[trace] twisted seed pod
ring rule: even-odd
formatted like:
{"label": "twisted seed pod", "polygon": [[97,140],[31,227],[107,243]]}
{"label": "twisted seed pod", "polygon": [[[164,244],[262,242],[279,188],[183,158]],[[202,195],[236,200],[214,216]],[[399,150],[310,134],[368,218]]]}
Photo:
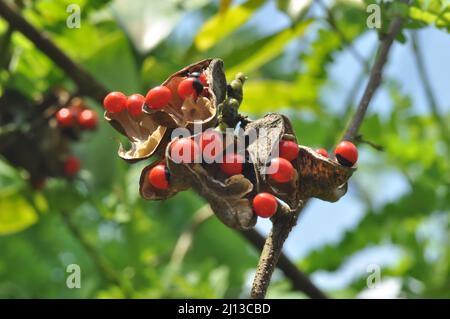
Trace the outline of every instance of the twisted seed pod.
{"label": "twisted seed pod", "polygon": [[[201,124],[203,128],[215,126],[217,115],[217,105],[221,103],[225,98],[227,85],[223,69],[223,61],[219,59],[208,59],[190,65],[172,75],[162,84],[171,90],[172,94],[172,98],[168,105],[162,109],[158,110],[152,110],[146,104],[143,109],[156,123],[170,128],[183,127],[192,127],[193,124]],[[208,86],[207,90],[208,92],[207,96],[200,96],[196,98],[191,97],[185,100],[181,99],[178,95],[177,89],[180,82],[183,81],[191,72],[200,72],[206,75]]]}
{"label": "twisted seed pod", "polygon": [[158,124],[147,114],[143,114],[137,117],[132,116],[125,110],[118,113],[112,113],[105,110],[104,118],[118,131],[127,137],[131,144],[131,148],[126,151],[121,143],[117,154],[123,159],[129,162],[134,162],[148,158],[160,149],[160,145],[162,149],[168,141],[165,139],[167,128]]}

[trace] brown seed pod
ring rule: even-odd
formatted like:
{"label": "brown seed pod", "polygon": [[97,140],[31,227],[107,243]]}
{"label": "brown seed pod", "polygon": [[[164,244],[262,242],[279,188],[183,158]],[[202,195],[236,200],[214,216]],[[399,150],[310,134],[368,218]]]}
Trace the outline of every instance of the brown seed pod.
{"label": "brown seed pod", "polygon": [[183,184],[179,182],[175,184],[173,180],[176,176],[171,175],[169,179],[169,185],[170,183],[169,189],[165,190],[157,189],[149,182],[148,178],[148,174],[152,168],[159,164],[160,164],[164,161],[155,161],[155,162],[144,168],[141,173],[140,180],[139,184],[140,184],[139,192],[142,197],[147,200],[162,200],[167,199],[177,194],[178,192],[183,191],[189,188],[189,185]]}
{"label": "brown seed pod", "polygon": [[[194,123],[203,125],[203,128],[213,127],[216,123],[217,111],[217,106],[225,99],[227,83],[223,69],[223,61],[219,59],[208,59],[190,65],[170,76],[162,85],[170,89],[172,93],[172,98],[168,105],[162,109],[158,110],[152,110],[146,104],[143,109],[156,123],[170,128],[181,127],[191,127]],[[197,98],[191,97],[184,100],[180,98],[177,91],[179,83],[184,80],[187,76],[194,72],[205,73],[208,85],[205,89],[208,94],[198,96]]]}
{"label": "brown seed pod", "polygon": [[[291,209],[296,209],[300,204],[302,200],[313,197],[328,201],[336,201],[346,193],[346,183],[355,169],[345,167],[336,162],[320,156],[313,150],[307,147],[299,146],[299,157],[291,162],[296,171],[294,178],[288,183],[278,183],[272,180],[266,172],[267,167],[276,152],[280,140],[289,140],[297,142],[291,123],[286,117],[275,113],[271,113],[260,119],[249,123],[245,129],[246,135],[249,136],[249,144],[247,149],[249,153],[255,169],[257,192],[270,192],[284,201],[289,205]],[[257,139],[250,136],[256,132]]]}
{"label": "brown seed pod", "polygon": [[172,176],[171,183],[174,187],[179,187],[184,188],[189,186],[208,201],[212,209],[218,218],[226,225],[232,228],[239,229],[251,229],[256,223],[256,216],[253,211],[248,195],[253,191],[253,183],[243,175],[240,174],[229,177],[225,177],[218,172],[218,164],[209,164],[191,163],[187,164],[181,163],[175,163],[171,157],[169,150],[172,142],[166,147],[166,162]]}
{"label": "brown seed pod", "polygon": [[148,158],[154,154],[159,148],[159,146],[164,147],[167,141],[165,135],[167,131],[166,127],[159,125],[147,114],[143,114],[137,118],[132,116],[125,110],[118,113],[112,113],[105,110],[104,118],[118,131],[127,137],[131,143],[131,148],[126,151],[121,143],[117,154],[123,159],[129,162],[134,162]]}

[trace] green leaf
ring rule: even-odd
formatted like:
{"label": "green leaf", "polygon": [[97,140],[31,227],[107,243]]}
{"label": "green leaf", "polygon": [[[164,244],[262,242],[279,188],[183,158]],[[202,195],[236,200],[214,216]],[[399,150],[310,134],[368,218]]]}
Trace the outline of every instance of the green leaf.
{"label": "green leaf", "polygon": [[214,46],[218,42],[224,38],[245,23],[253,14],[255,10],[265,2],[264,0],[250,0],[245,3],[231,8],[224,13],[223,14],[219,13],[210,18],[202,27],[196,36],[194,42],[197,49],[201,51],[205,51]]}
{"label": "green leaf", "polygon": [[12,192],[8,194],[2,193],[2,196],[0,200],[0,235],[7,235],[19,232],[29,227],[38,221],[38,217],[34,209],[24,198],[20,192]]}
{"label": "green leaf", "polygon": [[286,45],[291,41],[298,37],[302,36],[311,24],[313,20],[307,20],[298,23],[292,28],[285,29],[274,35],[268,37],[261,42],[258,49],[253,51],[247,58],[227,71],[228,76],[232,77],[239,72],[249,73],[270,61],[282,53]]}

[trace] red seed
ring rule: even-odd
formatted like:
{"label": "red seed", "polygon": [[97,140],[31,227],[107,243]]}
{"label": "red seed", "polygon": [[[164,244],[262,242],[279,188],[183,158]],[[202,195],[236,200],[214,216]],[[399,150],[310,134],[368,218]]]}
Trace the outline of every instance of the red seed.
{"label": "red seed", "polygon": [[164,86],[157,86],[148,91],[148,92],[145,98],[145,102],[148,107],[152,109],[160,109],[165,107],[169,103],[172,98],[172,93],[168,87]]}
{"label": "red seed", "polygon": [[278,206],[278,204],[276,199],[272,194],[268,193],[259,193],[254,197],[253,202],[253,209],[258,216],[264,218],[268,218],[272,216],[276,213]]}
{"label": "red seed", "polygon": [[198,95],[202,93],[204,87],[201,81],[198,79],[194,77],[190,77],[185,79],[179,83],[177,90],[178,94],[182,99],[186,99],[187,98],[192,97],[196,98]]}
{"label": "red seed", "polygon": [[129,113],[131,115],[134,117],[138,117],[143,114],[142,108],[144,104],[145,100],[144,96],[140,94],[134,94],[128,97],[126,106]]}
{"label": "red seed", "polygon": [[203,158],[206,163],[212,163],[223,151],[223,139],[222,134],[215,130],[209,129],[202,133],[199,143],[202,151]]}
{"label": "red seed", "polygon": [[67,108],[61,108],[56,114],[55,116],[59,126],[62,127],[71,127],[73,124],[73,113]]}
{"label": "red seed", "polygon": [[172,143],[170,147],[170,155],[172,159],[175,163],[190,163],[199,162],[201,155],[201,150],[199,146],[195,141],[190,138],[181,138]]}
{"label": "red seed", "polygon": [[165,165],[163,164],[158,164],[152,168],[148,174],[148,179],[151,185],[158,189],[163,190],[167,190],[169,187],[169,175]]}
{"label": "red seed", "polygon": [[299,152],[299,148],[297,143],[293,141],[284,140],[280,142],[279,147],[280,157],[281,157],[289,161],[292,161],[298,157]]}
{"label": "red seed", "polygon": [[127,98],[122,92],[110,92],[104,99],[103,103],[104,107],[108,112],[113,113],[117,113],[122,111],[126,108],[126,104]]}
{"label": "red seed", "polygon": [[335,151],[335,155],[339,163],[344,166],[350,167],[354,165],[357,161],[358,157],[358,151],[355,145],[352,143],[348,141],[341,141],[337,146]]}
{"label": "red seed", "polygon": [[316,152],[321,155],[328,158],[329,156],[328,152],[323,148],[318,148],[320,149],[316,149]]}
{"label": "red seed", "polygon": [[86,109],[82,111],[81,111],[78,116],[78,122],[81,127],[87,129],[92,129],[96,128],[98,120],[97,119],[97,115],[95,111],[87,109]]}
{"label": "red seed", "polygon": [[273,180],[279,183],[286,183],[293,179],[294,175],[294,168],[291,163],[287,160],[283,158],[273,158],[268,169],[268,172]]}
{"label": "red seed", "polygon": [[75,176],[78,172],[80,170],[81,164],[80,160],[76,157],[75,156],[71,156],[67,158],[64,163],[64,172],[66,176],[71,177]]}
{"label": "red seed", "polygon": [[227,154],[225,155],[223,163],[220,164],[220,168],[222,172],[229,176],[240,174],[242,173],[244,159],[242,155],[233,153],[231,154]]}

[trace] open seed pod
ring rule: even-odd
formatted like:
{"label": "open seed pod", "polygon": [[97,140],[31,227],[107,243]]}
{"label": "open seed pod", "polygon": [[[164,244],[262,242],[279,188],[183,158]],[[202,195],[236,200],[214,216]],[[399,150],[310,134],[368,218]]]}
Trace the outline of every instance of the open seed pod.
{"label": "open seed pod", "polygon": [[159,125],[147,114],[143,114],[137,117],[132,116],[125,110],[118,113],[112,113],[105,110],[104,118],[118,131],[127,137],[131,143],[131,148],[126,151],[121,143],[117,154],[123,159],[129,162],[134,162],[148,158],[153,155],[156,151],[160,149],[159,146],[164,147],[167,142],[165,136],[167,129],[166,127]]}
{"label": "open seed pod", "polygon": [[[203,125],[206,128],[214,126],[216,122],[217,106],[225,99],[227,83],[223,69],[223,61],[219,59],[207,59],[188,66],[169,77],[162,85],[170,89],[172,93],[172,100],[162,109],[158,110],[154,110],[145,105],[143,109],[156,123],[170,128],[192,126],[194,123]],[[208,86],[205,89],[205,94],[200,94],[197,98],[191,97],[184,100],[178,95],[178,86],[187,76],[194,72],[205,73]]]}
{"label": "open seed pod", "polygon": [[271,160],[277,153],[279,142],[282,139],[291,140],[297,142],[291,125],[288,119],[281,115],[274,113],[270,113],[264,117],[249,123],[245,129],[245,133],[249,141],[248,150],[255,172],[257,183],[257,192],[268,192],[273,194],[284,201],[294,210],[300,204],[301,195],[298,190],[300,181],[299,180],[298,172],[300,168],[300,163],[298,158],[291,162],[295,169],[295,174],[293,179],[288,183],[278,183],[271,179],[266,172]]}
{"label": "open seed pod", "polygon": [[163,163],[163,161],[155,161],[155,162],[144,168],[141,174],[140,179],[140,187],[139,192],[142,197],[147,200],[162,200],[167,199],[175,195],[179,192],[191,187],[187,184],[179,183],[181,182],[175,183],[173,181],[173,174],[169,178],[170,186],[168,190],[163,190],[156,188],[149,182],[148,178],[148,174],[152,168],[159,164]]}
{"label": "open seed pod", "polygon": [[[307,147],[300,146],[299,156],[291,162],[296,171],[294,178],[288,183],[278,183],[271,179],[266,172],[269,163],[276,153],[280,140],[289,140],[297,142],[291,123],[286,117],[275,113],[271,113],[262,118],[248,124],[245,129],[246,136],[249,136],[249,144],[247,149],[254,165],[257,182],[257,192],[270,192],[284,201],[289,205],[291,209],[296,209],[302,200],[313,197],[332,202],[336,201],[346,193],[346,183],[355,169],[345,167],[336,162],[319,155],[313,150]],[[257,139],[251,137],[256,133]]]}
{"label": "open seed pod", "polygon": [[299,192],[302,199],[313,197],[332,202],[339,200],[347,191],[347,182],[348,180],[356,169],[355,167],[346,167],[333,160],[320,155],[310,148],[305,146],[299,145],[300,174]]}
{"label": "open seed pod", "polygon": [[215,214],[224,224],[232,228],[239,229],[251,229],[256,223],[256,216],[253,211],[248,195],[253,191],[253,183],[243,175],[234,175],[228,178],[218,177],[221,173],[213,172],[215,164],[205,164],[205,168],[199,163],[176,163],[171,157],[170,146],[175,140],[167,145],[166,152],[167,165],[173,177],[171,181],[172,187],[184,187],[189,184],[196,192],[207,200]]}

